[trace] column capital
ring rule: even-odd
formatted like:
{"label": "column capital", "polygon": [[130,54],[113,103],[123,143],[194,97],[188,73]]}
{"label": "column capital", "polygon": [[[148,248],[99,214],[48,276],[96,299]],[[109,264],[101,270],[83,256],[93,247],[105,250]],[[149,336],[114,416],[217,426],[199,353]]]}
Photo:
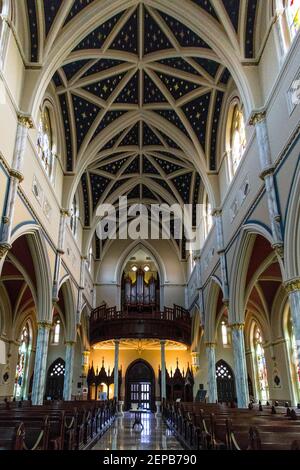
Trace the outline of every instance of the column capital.
{"label": "column capital", "polygon": [[273,244],[272,247],[278,256],[282,259],[284,258],[284,244],[282,243],[275,243],[277,244]]}
{"label": "column capital", "polygon": [[61,208],[60,211],[61,215],[66,217],[70,217],[70,213],[68,209]]}
{"label": "column capital", "polygon": [[20,171],[13,169],[12,168],[9,172],[11,177],[16,178],[19,182],[20,183],[24,180],[24,176]]}
{"label": "column capital", "polygon": [[115,345],[119,345],[120,344],[120,340],[116,339],[115,338],[114,343]]}
{"label": "column capital", "polygon": [[220,217],[222,214],[222,208],[214,208],[211,213],[213,217]]}
{"label": "column capital", "polygon": [[27,115],[19,114],[18,115],[18,123],[24,127],[28,129],[33,129],[34,127],[33,121],[31,117]]}
{"label": "column capital", "polygon": [[76,341],[69,340],[71,341],[65,341],[64,345],[65,344],[67,346],[74,346],[76,343]]}
{"label": "column capital", "polygon": [[167,344],[166,343],[166,340],[160,340],[160,344],[163,345]]}
{"label": "column capital", "polygon": [[206,342],[204,343],[206,348],[216,348],[217,344],[214,342]]}
{"label": "column capital", "polygon": [[9,250],[10,252],[10,250],[12,246],[8,243],[0,243],[0,260],[6,255]]}
{"label": "column capital", "polygon": [[52,327],[52,323],[45,321],[41,321],[37,323],[38,327],[41,328],[49,329],[49,331]]}
{"label": "column capital", "polygon": [[274,174],[274,167],[275,166],[271,165],[267,167],[260,173],[260,175],[259,176],[261,180],[265,180],[265,178]]}
{"label": "column capital", "polygon": [[251,116],[249,121],[249,125],[251,126],[255,126],[260,123],[264,121],[265,121],[266,117],[266,111],[257,111],[259,112],[254,112]]}
{"label": "column capital", "polygon": [[288,293],[297,292],[295,291],[300,291],[300,278],[295,278],[295,279],[287,281],[284,285],[285,288]]}
{"label": "column capital", "polygon": [[237,323],[239,322],[228,325],[232,330],[244,330],[245,324],[246,323]]}

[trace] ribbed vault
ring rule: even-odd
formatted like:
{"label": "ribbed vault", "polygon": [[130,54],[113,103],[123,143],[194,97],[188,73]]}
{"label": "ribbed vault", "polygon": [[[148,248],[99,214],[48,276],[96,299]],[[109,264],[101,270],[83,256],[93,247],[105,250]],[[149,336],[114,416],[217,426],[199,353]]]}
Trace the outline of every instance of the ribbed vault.
{"label": "ribbed vault", "polygon": [[[68,203],[79,186],[84,204],[84,222],[86,226],[94,226],[96,207],[103,202],[114,202],[122,194],[133,200],[188,203],[201,202],[205,191],[212,195],[207,174],[218,170],[218,151],[222,106],[231,76],[222,54],[207,35],[201,36],[188,26],[184,17],[167,13],[168,2],[134,1],[112,3],[112,12],[120,3],[126,7],[103,19],[100,10],[98,22],[84,34],[79,35],[72,25],[82,27],[97,4],[106,3],[99,0],[76,0],[39,2],[26,0],[30,37],[30,62],[46,61],[46,57],[67,30],[73,39],[72,49],[59,65],[52,80],[61,108],[61,123],[64,133],[65,170],[70,176],[67,183]],[[257,0],[233,1],[185,0],[187,9],[194,9],[204,30],[206,22],[214,28],[216,41],[222,36],[237,57],[252,58],[255,54],[254,25],[257,13]]]}

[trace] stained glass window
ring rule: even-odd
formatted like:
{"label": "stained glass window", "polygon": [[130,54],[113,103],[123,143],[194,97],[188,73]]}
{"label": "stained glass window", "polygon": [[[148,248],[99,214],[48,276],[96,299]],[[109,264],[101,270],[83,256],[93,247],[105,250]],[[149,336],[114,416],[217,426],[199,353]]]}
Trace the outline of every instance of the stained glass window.
{"label": "stained glass window", "polygon": [[223,346],[227,346],[228,344],[228,334],[227,325],[225,321],[223,320],[221,323],[221,328],[222,340]]}
{"label": "stained glass window", "polygon": [[245,150],[246,144],[246,139],[244,118],[239,103],[236,103],[233,108],[231,121],[230,126],[230,149],[231,167],[231,171],[233,177],[237,169],[242,157]]}
{"label": "stained glass window", "polygon": [[293,39],[297,33],[300,27],[300,0],[287,0],[286,12],[288,24],[290,32],[291,38]]}
{"label": "stained glass window", "polygon": [[23,327],[20,339],[20,344],[18,352],[18,359],[16,369],[14,391],[14,396],[16,399],[20,399],[24,397],[25,387],[26,378],[29,360],[30,336],[30,332],[29,325],[27,324]]}
{"label": "stained glass window", "polygon": [[260,329],[256,324],[254,331],[253,343],[254,347],[254,352],[255,366],[257,381],[257,389],[258,395],[260,400],[267,401],[269,397],[269,392],[265,354],[263,346],[263,339],[262,334]]}
{"label": "stained glass window", "polygon": [[52,175],[53,165],[52,138],[52,135],[50,117],[49,112],[47,108],[45,108],[41,115],[38,132],[38,139],[37,141],[38,153],[46,172],[50,179]]}
{"label": "stained glass window", "polygon": [[54,322],[53,337],[53,343],[55,344],[59,344],[60,340],[61,322],[59,318],[56,318]]}
{"label": "stained glass window", "polygon": [[298,395],[298,399],[300,399],[300,365],[298,357],[297,346],[295,337],[294,333],[294,329],[292,320],[291,315],[289,315],[288,324],[288,341],[290,361],[292,379],[296,389]]}
{"label": "stained glass window", "polygon": [[76,197],[74,197],[72,205],[70,211],[70,227],[73,234],[76,235],[77,231],[77,230],[78,210],[77,205]]}

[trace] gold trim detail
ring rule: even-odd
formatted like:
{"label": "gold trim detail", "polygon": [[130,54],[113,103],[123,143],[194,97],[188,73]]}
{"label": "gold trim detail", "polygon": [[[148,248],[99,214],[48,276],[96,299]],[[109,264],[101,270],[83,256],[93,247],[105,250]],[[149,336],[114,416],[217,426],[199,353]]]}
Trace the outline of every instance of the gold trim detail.
{"label": "gold trim detail", "polygon": [[300,291],[300,278],[296,279],[294,279],[285,283],[285,288],[288,293],[297,292],[295,291]]}
{"label": "gold trim detail", "polygon": [[20,114],[18,116],[18,123],[27,128],[28,129],[33,129],[34,127],[33,121],[31,117]]}
{"label": "gold trim detail", "polygon": [[250,126],[254,126],[261,122],[265,120],[266,116],[266,112],[264,111],[260,112],[257,112],[252,115],[250,119],[249,124]]}

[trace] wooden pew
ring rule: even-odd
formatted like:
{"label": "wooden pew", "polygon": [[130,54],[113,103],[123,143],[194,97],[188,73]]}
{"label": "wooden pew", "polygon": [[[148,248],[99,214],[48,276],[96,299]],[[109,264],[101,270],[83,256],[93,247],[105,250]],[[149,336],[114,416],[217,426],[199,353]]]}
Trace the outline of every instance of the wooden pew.
{"label": "wooden pew", "polygon": [[25,432],[23,423],[18,423],[20,424],[7,426],[2,427],[0,423],[0,450],[23,450],[24,446],[24,440]]}

